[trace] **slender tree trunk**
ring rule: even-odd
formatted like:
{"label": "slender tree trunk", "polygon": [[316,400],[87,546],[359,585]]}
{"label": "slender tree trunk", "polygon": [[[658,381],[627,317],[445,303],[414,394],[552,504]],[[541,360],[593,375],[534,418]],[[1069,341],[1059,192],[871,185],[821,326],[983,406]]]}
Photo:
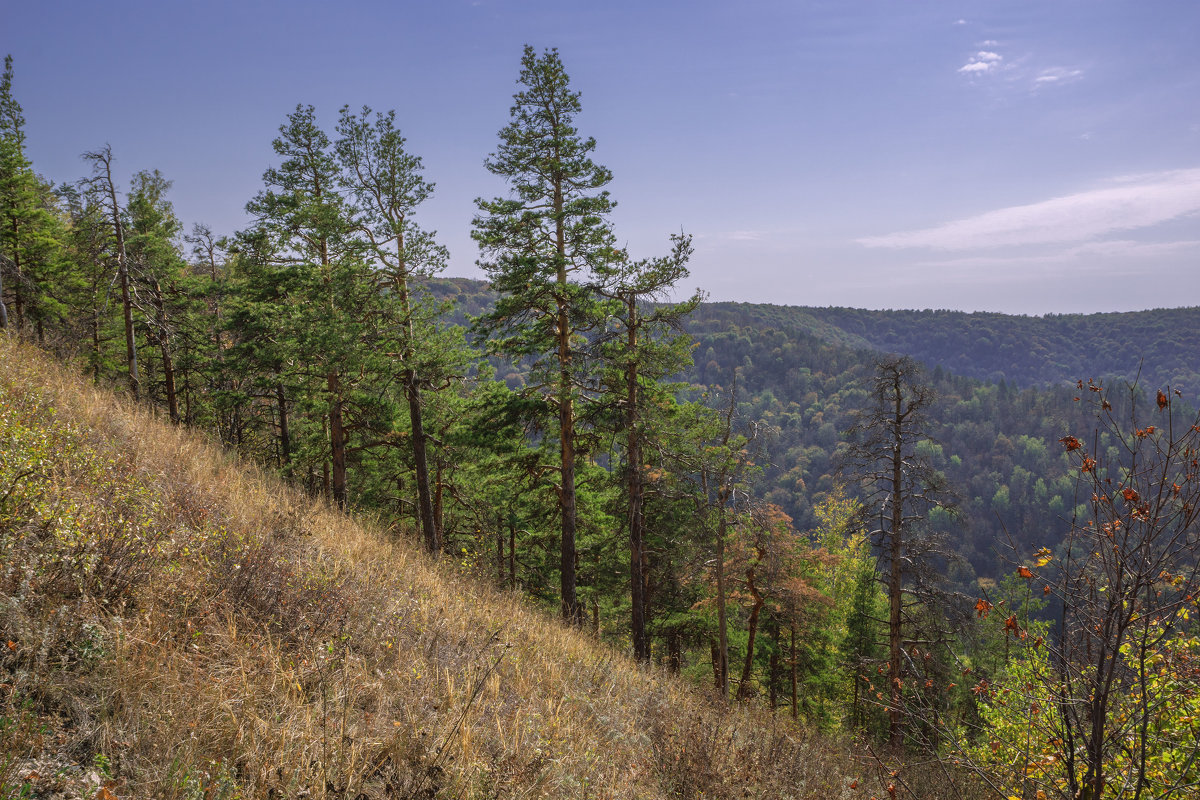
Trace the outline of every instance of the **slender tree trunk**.
{"label": "slender tree trunk", "polygon": [[443,499],[444,489],[443,474],[445,466],[445,461],[439,457],[435,459],[435,476],[434,495],[432,500],[433,504],[434,525],[436,530],[440,531],[444,531],[443,524]]}
{"label": "slender tree trunk", "polygon": [[132,313],[132,304],[128,263],[123,226],[111,172],[112,153],[106,146],[104,150],[89,155],[95,162],[103,167],[104,173],[101,177],[103,188],[107,193],[116,240],[116,253],[118,264],[118,275],[121,286],[125,332],[129,387],[132,396],[136,401],[140,396],[140,378],[138,368],[135,335]]}
{"label": "slender tree trunk", "polygon": [[291,468],[291,453],[289,421],[286,398],[282,381],[276,381],[275,390],[276,401],[279,418],[279,432],[280,456],[285,475],[289,475]]}
{"label": "slender tree trunk", "polygon": [[503,521],[503,517],[501,513],[497,511],[495,522],[496,556],[496,572],[497,586],[503,587],[505,582],[504,534]]}
{"label": "slender tree trunk", "polygon": [[329,414],[331,453],[331,494],[338,507],[344,509],[347,504],[346,434],[344,428],[342,388],[339,374],[335,369],[327,374],[327,384],[330,400]]}
{"label": "slender tree trunk", "polygon": [[892,454],[891,537],[888,589],[889,593],[889,669],[890,703],[888,711],[889,719],[889,744],[896,748],[900,742],[900,706],[902,698],[901,659],[902,640],[901,636],[903,529],[903,514],[902,477],[903,463],[900,427],[903,418],[901,385],[898,377],[894,386],[895,418]]}
{"label": "slender tree trunk", "polygon": [[646,664],[650,659],[650,648],[646,633],[646,567],[644,549],[644,529],[641,440],[638,428],[638,370],[635,355],[637,344],[637,312],[634,294],[630,293],[627,298],[627,351],[629,358],[626,367],[625,427],[627,435],[627,469],[628,519],[630,542],[631,635],[635,659]]}
{"label": "slender tree trunk", "polygon": [[4,302],[3,277],[3,270],[0,270],[0,329],[4,329],[8,333],[8,315],[7,308]]}
{"label": "slender tree trunk", "polygon": [[179,424],[180,418],[176,391],[174,363],[170,348],[170,340],[167,334],[167,324],[164,298],[160,283],[157,279],[153,279],[152,284],[158,329],[157,334],[163,366],[165,391],[169,414],[172,423]]}
{"label": "slender tree trunk", "polygon": [[423,409],[421,400],[419,379],[411,365],[415,352],[415,338],[409,289],[404,235],[399,233],[396,240],[396,270],[393,276],[393,287],[397,294],[404,319],[402,325],[404,336],[402,352],[406,365],[403,371],[403,384],[409,410],[412,450],[418,501],[418,513],[427,551],[435,557],[440,554],[442,547],[440,525],[434,514],[430,486],[427,450],[427,439],[423,425]]}
{"label": "slender tree trunk", "polygon": [[[17,331],[23,331],[24,325],[24,309],[22,288],[23,278],[20,255],[19,244],[20,226],[18,217],[14,215],[10,217],[12,229],[12,240],[13,244],[12,259],[14,281],[13,286],[13,298],[15,317],[15,326]],[[7,327],[7,312],[5,308],[4,312],[5,327]],[[0,308],[3,308],[2,292],[0,292]]]}
{"label": "slender tree trunk", "polygon": [[682,664],[682,652],[681,637],[678,630],[673,628],[667,631],[667,665],[668,669],[671,673],[676,675],[680,672]]}
{"label": "slender tree trunk", "polygon": [[564,619],[573,625],[582,626],[584,619],[584,611],[577,598],[576,581],[576,547],[577,527],[575,459],[575,423],[573,399],[573,372],[568,309],[565,229],[563,221],[564,198],[561,177],[555,181],[553,200],[556,224],[557,285],[559,294],[557,302],[556,333],[557,354],[559,365],[559,382],[557,394],[560,434],[560,470],[561,548],[560,568],[561,582],[561,612]]}
{"label": "slender tree trunk", "polygon": [[508,558],[509,576],[509,582],[510,588],[515,589],[517,584],[516,579],[515,543],[516,537],[516,523],[515,516],[510,513],[508,520],[509,542]]}
{"label": "slender tree trunk", "polygon": [[755,572],[752,567],[746,570],[747,586],[753,601],[747,627],[748,636],[746,653],[737,693],[737,699],[747,699],[750,695],[750,680],[752,672],[755,652],[755,642],[759,615],[764,602],[762,597],[755,584]]}
{"label": "slender tree trunk", "polygon": [[772,712],[776,711],[778,704],[778,698],[779,646],[780,642],[778,621],[771,617],[769,628],[770,635],[773,646],[769,658],[768,668],[769,702]]}
{"label": "slender tree trunk", "polygon": [[435,557],[441,553],[442,547],[440,527],[435,518],[431,496],[426,444],[427,437],[424,431],[420,394],[415,372],[411,368],[404,371],[405,392],[408,402],[411,430],[415,477],[417,487],[419,515],[427,551]]}
{"label": "slender tree trunk", "polygon": [[101,357],[100,320],[100,311],[98,306],[94,306],[90,321],[92,350],[92,371],[93,383],[99,385]]}
{"label": "slender tree trunk", "polygon": [[[711,660],[714,676],[714,688],[719,692],[724,692],[723,672],[721,661],[721,653],[717,639],[710,636],[710,646]],[[723,698],[727,695],[722,694]]]}
{"label": "slender tree trunk", "polygon": [[[797,658],[796,635],[796,627],[794,621],[790,624],[790,677],[791,699],[791,714],[793,719],[798,719],[798,691],[797,668],[798,662]],[[857,680],[856,682],[856,692],[857,690]]]}
{"label": "slender tree trunk", "polygon": [[718,617],[719,671],[718,688],[723,699],[727,699],[729,695],[727,619],[726,600],[726,591],[724,573],[724,555],[727,526],[724,497],[718,507],[719,515],[716,554],[717,601]]}

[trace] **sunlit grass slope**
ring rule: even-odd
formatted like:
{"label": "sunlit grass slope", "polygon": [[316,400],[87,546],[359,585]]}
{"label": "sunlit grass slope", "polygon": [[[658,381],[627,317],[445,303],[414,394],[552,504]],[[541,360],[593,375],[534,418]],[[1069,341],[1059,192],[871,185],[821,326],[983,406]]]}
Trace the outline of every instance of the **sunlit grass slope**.
{"label": "sunlit grass slope", "polygon": [[856,774],[860,765],[822,740],[754,708],[723,710],[696,689],[659,672],[637,669],[624,657],[512,597],[433,565],[409,544],[304,497],[206,442],[73,377],[32,350],[0,342],[0,796],[177,797],[507,798],[860,797],[873,776]]}

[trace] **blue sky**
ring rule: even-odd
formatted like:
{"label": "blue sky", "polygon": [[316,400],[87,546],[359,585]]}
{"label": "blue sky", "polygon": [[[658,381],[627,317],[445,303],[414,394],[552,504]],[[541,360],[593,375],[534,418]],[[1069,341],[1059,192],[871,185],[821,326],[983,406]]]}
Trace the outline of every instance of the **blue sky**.
{"label": "blue sky", "polygon": [[617,236],[639,257],[666,251],[668,234],[683,229],[696,237],[691,282],[719,300],[892,308],[949,308],[1027,313],[1107,311],[1200,304],[1200,5],[1192,0],[803,1],[669,2],[494,0],[422,2],[73,2],[0,0],[0,50],[15,56],[15,91],[25,110],[30,154],[39,173],[59,183],[86,172],[78,154],[109,142],[123,175],[155,167],[175,182],[172,197],[180,218],[229,233],[247,223],[242,207],[260,189],[262,172],[274,162],[269,142],[296,103],[312,103],[330,128],[342,104],[396,110],[399,123],[438,189],[419,216],[451,250],[450,275],[479,277],[469,233],[475,197],[503,194],[504,186],[481,166],[507,119],[523,44],[558,48],[584,105],[577,127],[598,140],[596,159],[613,170]]}

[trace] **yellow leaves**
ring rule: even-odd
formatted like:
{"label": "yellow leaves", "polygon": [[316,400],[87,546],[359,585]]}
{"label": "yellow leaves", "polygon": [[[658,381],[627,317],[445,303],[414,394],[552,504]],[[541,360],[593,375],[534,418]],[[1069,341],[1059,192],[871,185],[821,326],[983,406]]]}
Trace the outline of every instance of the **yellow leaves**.
{"label": "yellow leaves", "polygon": [[1035,554],[1035,567],[1044,567],[1052,560],[1053,556],[1049,548],[1043,547],[1038,550]]}

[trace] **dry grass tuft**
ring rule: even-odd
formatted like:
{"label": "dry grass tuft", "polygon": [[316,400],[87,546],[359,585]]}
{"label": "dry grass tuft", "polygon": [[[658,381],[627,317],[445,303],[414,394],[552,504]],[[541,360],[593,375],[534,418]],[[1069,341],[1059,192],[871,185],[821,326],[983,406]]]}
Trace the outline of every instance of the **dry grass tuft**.
{"label": "dry grass tuft", "polygon": [[0,796],[110,796],[184,798],[541,798],[707,798],[866,797],[847,786],[864,768],[843,750],[756,709],[719,707],[676,679],[645,669],[508,595],[431,564],[419,551],[309,499],[206,442],[65,373],[31,350],[0,341],[0,773]]}

